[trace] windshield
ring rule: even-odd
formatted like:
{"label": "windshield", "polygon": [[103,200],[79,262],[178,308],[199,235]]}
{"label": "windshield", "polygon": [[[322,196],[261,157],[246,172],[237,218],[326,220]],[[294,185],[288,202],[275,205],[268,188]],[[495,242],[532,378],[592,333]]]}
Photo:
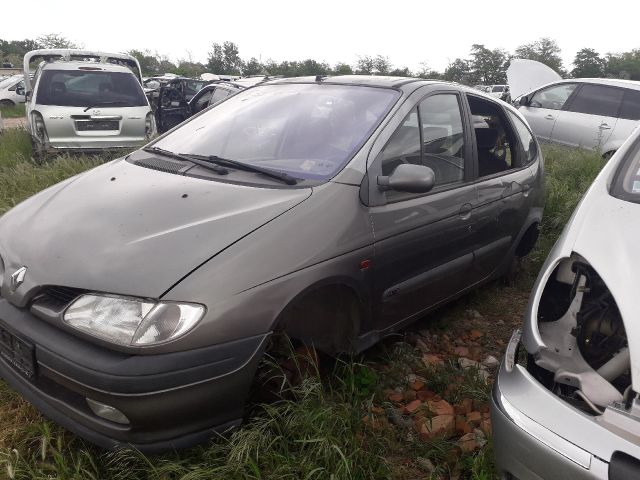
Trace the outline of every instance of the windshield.
{"label": "windshield", "polygon": [[323,84],[282,84],[255,87],[235,95],[190,121],[153,145],[177,153],[222,157],[288,173],[297,178],[324,180],[332,177],[348,162],[386,115],[399,96],[396,90],[370,87]]}
{"label": "windshield", "polygon": [[629,155],[620,165],[616,173],[612,191],[612,195],[619,198],[637,203],[640,203],[640,141],[637,140],[635,148],[631,151]]}
{"label": "windshield", "polygon": [[147,102],[141,87],[133,73],[119,72],[72,70],[46,70],[42,73],[37,92],[37,103],[43,105],[71,106],[82,107],[108,105],[127,107],[146,106]]}

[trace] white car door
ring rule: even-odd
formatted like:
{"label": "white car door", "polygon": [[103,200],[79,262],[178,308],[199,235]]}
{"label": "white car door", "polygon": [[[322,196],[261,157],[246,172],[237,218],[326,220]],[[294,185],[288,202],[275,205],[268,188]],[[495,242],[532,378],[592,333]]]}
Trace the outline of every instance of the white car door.
{"label": "white car door", "polygon": [[536,136],[543,141],[550,141],[556,121],[563,107],[571,95],[577,87],[577,83],[561,83],[546,87],[534,93],[529,99],[528,104],[519,108],[520,112],[524,115]]}
{"label": "white car door", "polygon": [[551,141],[566,145],[592,149],[597,148],[602,149],[608,140],[616,126],[618,114],[625,90],[621,88],[595,84],[582,84],[576,93],[567,104],[565,110],[560,112],[551,136]]}

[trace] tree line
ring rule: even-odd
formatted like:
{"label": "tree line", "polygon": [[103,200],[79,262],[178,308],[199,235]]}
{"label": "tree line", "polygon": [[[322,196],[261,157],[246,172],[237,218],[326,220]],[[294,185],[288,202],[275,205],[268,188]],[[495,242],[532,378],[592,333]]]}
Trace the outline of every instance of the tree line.
{"label": "tree line", "polygon": [[[521,58],[541,61],[566,78],[603,77],[640,80],[640,47],[627,52],[602,54],[592,48],[583,48],[577,52],[569,70],[563,65],[560,46],[551,38],[544,37],[533,42],[519,46],[512,53],[500,48],[491,49],[482,44],[472,44],[468,57],[455,59],[442,71],[433,70],[424,62],[416,72],[405,66],[395,66],[388,57],[381,55],[360,55],[355,64],[340,62],[333,65],[312,59],[276,61],[272,59],[262,61],[254,57],[247,59],[241,57],[238,46],[233,42],[213,43],[205,62],[194,61],[191,55],[173,62],[168,56],[147,50],[132,49],[127,52],[138,59],[145,77],[169,72],[196,78],[206,72],[228,75],[274,75],[291,76],[365,74],[421,77],[453,81],[469,85],[480,84],[506,84],[506,71],[512,58]],[[0,59],[20,66],[25,53],[36,48],[77,48],[81,46],[58,34],[46,34],[35,39],[15,40],[0,40]]]}

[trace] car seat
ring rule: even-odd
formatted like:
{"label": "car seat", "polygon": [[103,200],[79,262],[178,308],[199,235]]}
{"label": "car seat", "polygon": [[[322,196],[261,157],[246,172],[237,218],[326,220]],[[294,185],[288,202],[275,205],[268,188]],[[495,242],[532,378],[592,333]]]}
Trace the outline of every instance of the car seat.
{"label": "car seat", "polygon": [[50,88],[50,92],[52,96],[55,96],[62,95],[66,94],[66,85],[62,82],[56,81],[58,82],[52,82]]}
{"label": "car seat", "polygon": [[479,176],[485,176],[508,170],[509,167],[505,160],[496,157],[493,150],[495,149],[499,135],[497,130],[493,128],[475,128],[475,132],[478,154],[478,162]]}

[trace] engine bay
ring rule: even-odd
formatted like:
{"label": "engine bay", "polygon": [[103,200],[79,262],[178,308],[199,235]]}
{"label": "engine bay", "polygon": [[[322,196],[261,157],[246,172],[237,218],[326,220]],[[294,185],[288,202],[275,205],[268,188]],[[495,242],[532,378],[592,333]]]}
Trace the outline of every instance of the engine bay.
{"label": "engine bay", "polygon": [[544,287],[537,311],[537,324],[544,346],[529,359],[528,368],[538,380],[563,400],[590,414],[601,415],[609,408],[630,413],[635,411],[637,393],[632,390],[629,347],[624,322],[612,293],[593,267],[583,258],[575,254],[570,258],[561,261],[555,269]]}

